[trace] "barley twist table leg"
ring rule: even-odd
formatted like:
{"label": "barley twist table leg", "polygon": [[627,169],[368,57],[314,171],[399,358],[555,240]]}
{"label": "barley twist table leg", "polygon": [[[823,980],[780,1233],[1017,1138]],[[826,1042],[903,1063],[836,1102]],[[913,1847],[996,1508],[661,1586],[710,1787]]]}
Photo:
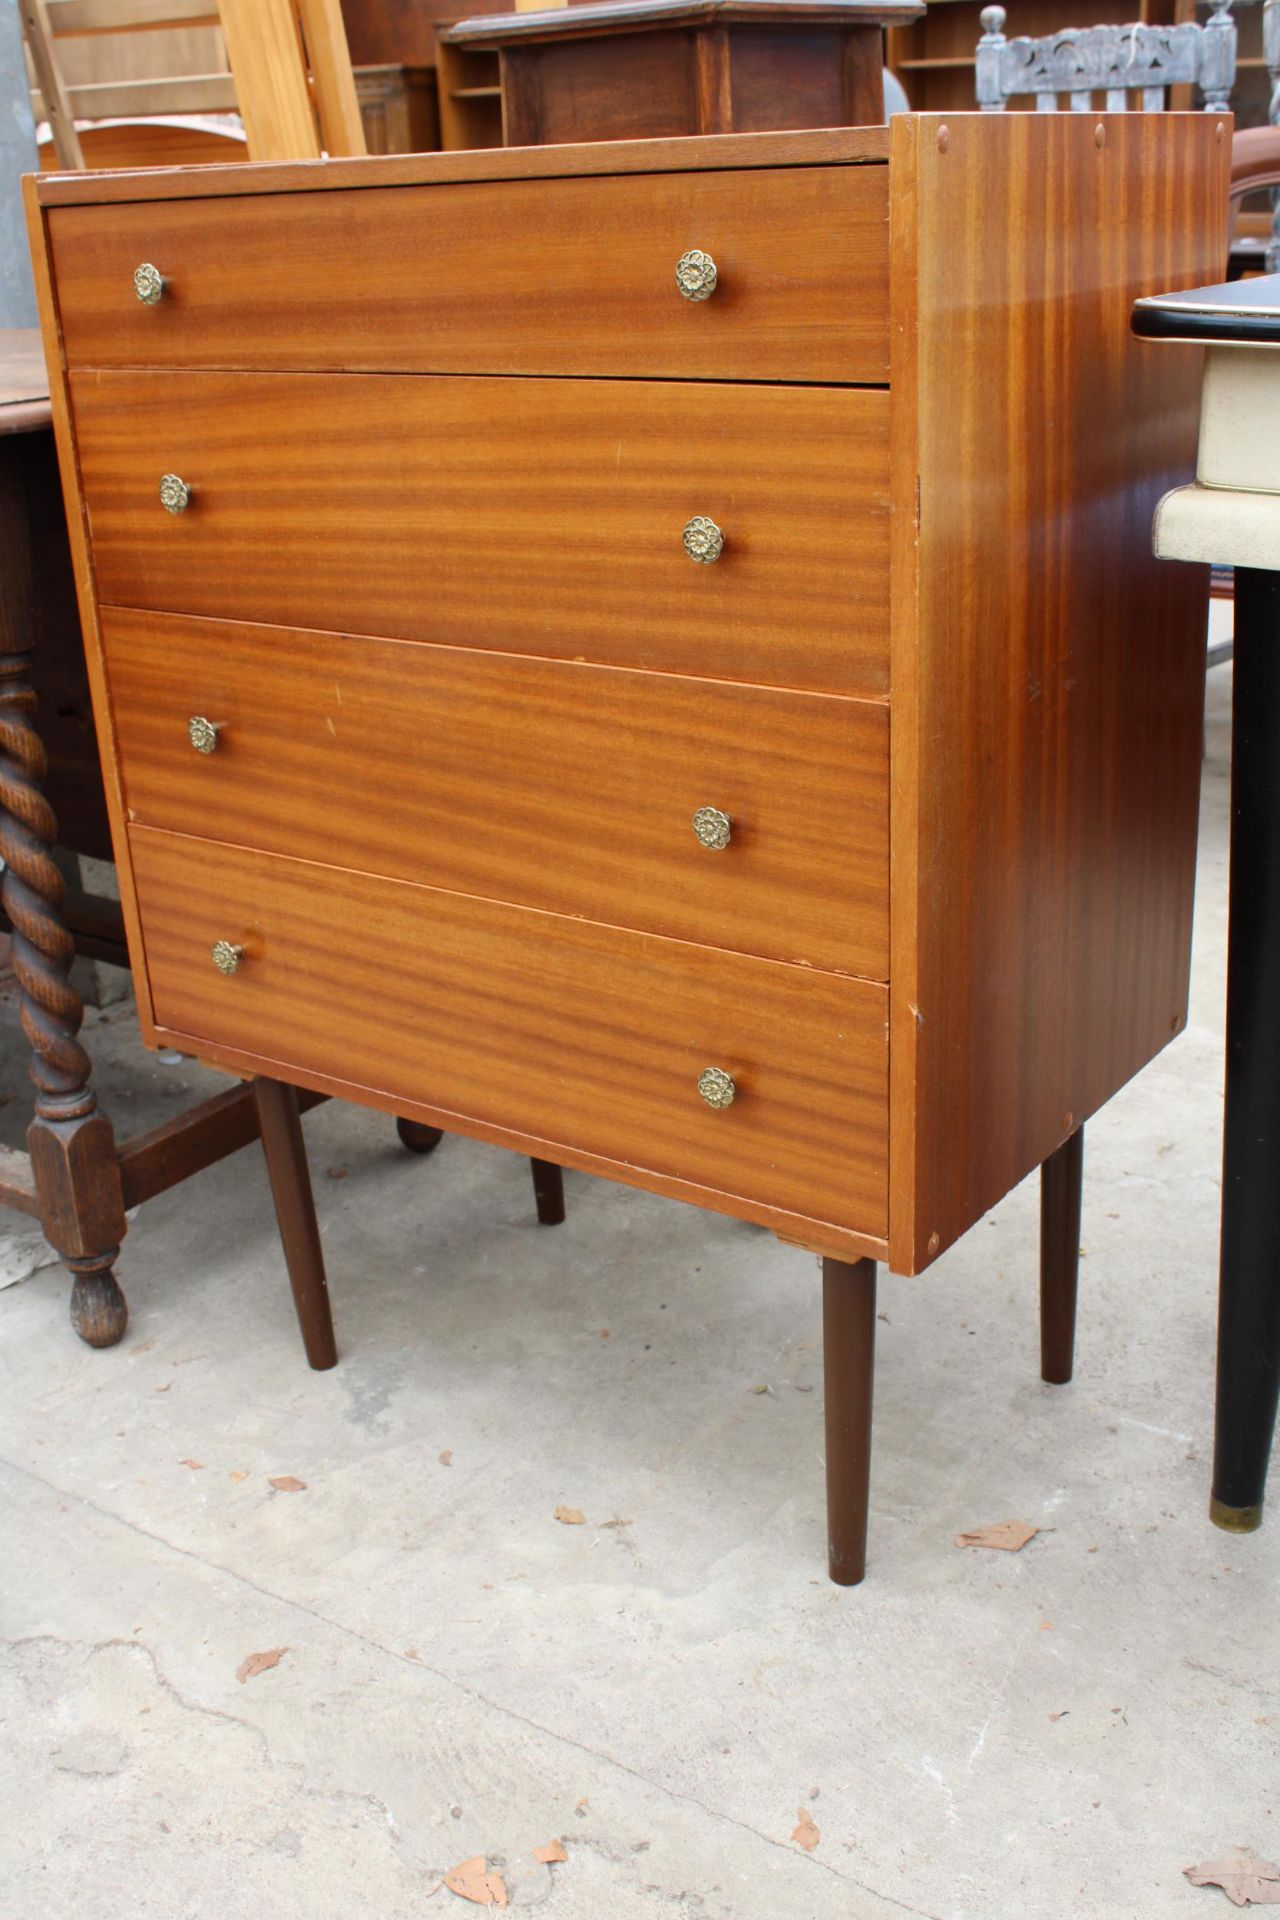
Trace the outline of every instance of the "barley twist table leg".
{"label": "barley twist table leg", "polygon": [[55,816],[41,789],[46,768],[45,753],[34,725],[35,695],[31,682],[31,594],[29,538],[20,459],[22,436],[12,436],[0,457],[0,854],[4,858],[3,903],[12,926],[13,967],[21,992],[21,1020],[32,1051],[30,1074],[36,1088],[35,1115],[27,1136],[44,1232],[73,1274],[72,1322],[80,1336],[95,1347],[114,1344],[124,1333],[128,1309],[112,1271],[126,1227],[113,1131],[90,1087],[91,1061],[79,1038],[84,1008],[69,979],[75,944],[59,917],[64,884],[50,851],[56,835]]}

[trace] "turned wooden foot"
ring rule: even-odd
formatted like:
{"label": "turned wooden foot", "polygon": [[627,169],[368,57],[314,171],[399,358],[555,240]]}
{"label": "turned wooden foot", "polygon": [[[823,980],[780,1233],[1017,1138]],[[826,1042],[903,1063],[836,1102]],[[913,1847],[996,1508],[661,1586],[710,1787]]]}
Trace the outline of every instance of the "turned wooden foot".
{"label": "turned wooden foot", "polygon": [[428,1155],[437,1148],[444,1136],[443,1130],[404,1118],[396,1118],[396,1127],[399,1138],[404,1147],[415,1154]]}
{"label": "turned wooden foot", "polygon": [[263,1148],[291,1287],[308,1362],[317,1371],[336,1365],[337,1353],[323,1258],[295,1088],[270,1079],[257,1078],[253,1085]]}
{"label": "turned wooden foot", "polygon": [[71,1323],[78,1336],[93,1348],[107,1348],[119,1343],[128,1325],[128,1304],[111,1270],[115,1253],[92,1260],[68,1260],[66,1264],[74,1277],[70,1306]]}
{"label": "turned wooden foot", "polygon": [[[93,1109],[93,1091],[85,1087],[64,1097],[44,1089],[37,1097],[36,1116],[26,1134],[34,1184],[41,1207],[41,1223],[47,1239],[61,1257],[74,1281],[69,1313],[74,1329],[90,1345],[101,1348],[116,1345],[126,1330],[129,1312],[113,1271],[126,1230],[120,1170],[113,1130],[107,1117]],[[58,1104],[88,1108],[72,1118],[48,1118]]]}
{"label": "turned wooden foot", "polygon": [[1040,1298],[1042,1379],[1049,1384],[1065,1384],[1072,1379],[1077,1302],[1079,1247],[1081,1223],[1084,1130],[1080,1126],[1041,1166]]}
{"label": "turned wooden foot", "polygon": [[565,1211],[562,1170],[558,1165],[538,1159],[530,1159],[538,1222],[549,1225],[564,1223]]}
{"label": "turned wooden foot", "polygon": [[868,1258],[852,1264],[828,1257],[822,1260],[826,1460],[829,1574],[834,1583],[850,1586],[860,1583],[865,1573],[869,1498],[876,1305],[876,1263]]}

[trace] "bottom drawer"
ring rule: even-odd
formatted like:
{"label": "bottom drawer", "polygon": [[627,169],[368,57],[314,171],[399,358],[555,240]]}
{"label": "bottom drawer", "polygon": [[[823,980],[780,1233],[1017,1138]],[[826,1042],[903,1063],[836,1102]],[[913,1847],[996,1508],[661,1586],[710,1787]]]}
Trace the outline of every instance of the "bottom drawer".
{"label": "bottom drawer", "polygon": [[[499,1129],[621,1164],[634,1184],[651,1173],[879,1239],[887,1226],[887,989],[882,985],[144,828],[130,835],[155,1022],[216,1057],[220,1049],[335,1081],[391,1100],[425,1105],[478,1130]],[[713,1110],[697,1090],[706,1067],[722,1068],[736,1084],[732,1105]],[[210,950],[220,939],[244,950],[234,974],[219,973]]]}

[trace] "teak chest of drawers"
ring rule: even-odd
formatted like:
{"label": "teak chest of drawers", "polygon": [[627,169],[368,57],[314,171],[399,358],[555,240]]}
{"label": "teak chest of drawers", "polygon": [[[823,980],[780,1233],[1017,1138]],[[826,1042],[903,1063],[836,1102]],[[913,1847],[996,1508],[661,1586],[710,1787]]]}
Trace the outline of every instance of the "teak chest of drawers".
{"label": "teak chest of drawers", "polygon": [[42,180],[29,203],[83,606],[144,1034],[242,1073],[336,1094],[755,1221],[825,1256],[832,1573],[861,1577],[876,1259],[918,1273],[1030,1170],[1047,1161],[1046,1370],[1069,1370],[1081,1124],[1184,1023],[1197,811],[1205,596],[1150,558],[1151,508],[1194,460],[1198,369],[1130,343],[1134,296],[1203,281],[1222,255],[1230,131],[1213,115],[897,118],[890,128]]}

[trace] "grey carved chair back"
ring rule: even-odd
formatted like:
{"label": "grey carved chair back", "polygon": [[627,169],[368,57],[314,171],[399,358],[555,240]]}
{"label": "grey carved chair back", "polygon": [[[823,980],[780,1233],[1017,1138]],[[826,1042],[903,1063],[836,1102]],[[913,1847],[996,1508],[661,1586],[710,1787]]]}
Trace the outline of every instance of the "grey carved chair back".
{"label": "grey carved chair back", "polygon": [[1125,111],[1134,92],[1140,92],[1143,111],[1162,110],[1166,105],[1169,85],[1194,83],[1202,90],[1206,112],[1225,112],[1236,74],[1237,30],[1229,12],[1233,0],[1211,0],[1212,16],[1204,27],[1192,21],[1170,26],[1128,25],[1069,29],[1039,38],[1006,38],[1003,30],[1007,15],[1003,6],[987,6],[980,15],[983,32],[976,50],[976,86],[978,106],[985,112],[1003,111],[1010,97],[1034,94],[1038,111],[1057,111],[1059,95],[1066,95],[1073,111],[1096,111],[1095,96],[1104,95],[1106,111]]}

